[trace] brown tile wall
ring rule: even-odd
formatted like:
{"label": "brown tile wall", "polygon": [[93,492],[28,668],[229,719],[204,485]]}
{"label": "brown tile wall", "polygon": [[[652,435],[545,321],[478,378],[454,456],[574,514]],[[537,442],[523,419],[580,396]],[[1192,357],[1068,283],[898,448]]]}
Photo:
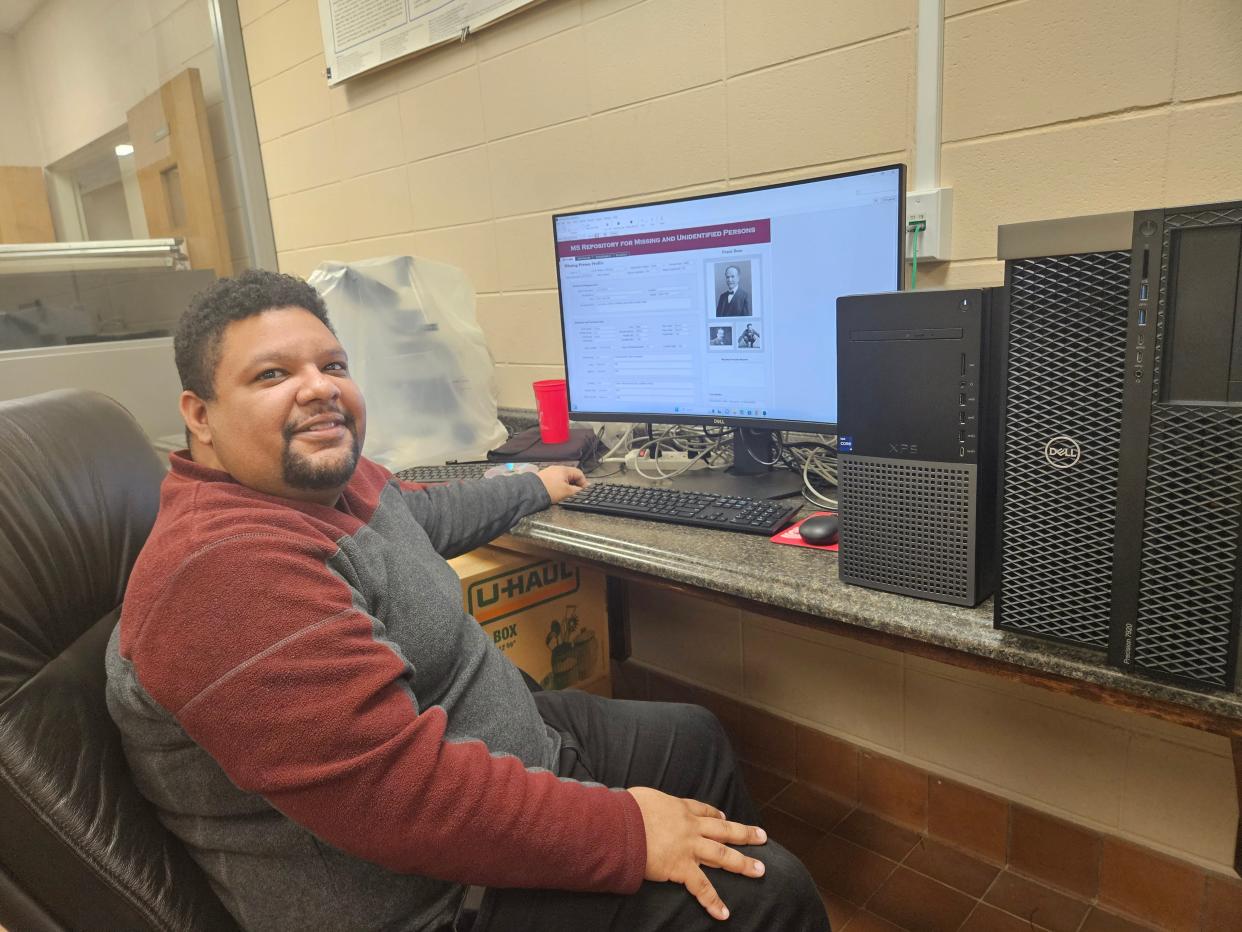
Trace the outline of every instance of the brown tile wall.
{"label": "brown tile wall", "polygon": [[1083,827],[947,779],[702,688],[684,683],[632,663],[614,664],[613,680],[617,696],[695,702],[716,710],[734,742],[772,835],[801,857],[819,882],[835,928],[848,922],[848,930],[936,928],[975,930],[1064,929],[1068,932],[1122,932],[1146,929],[1242,932],[1242,882]]}

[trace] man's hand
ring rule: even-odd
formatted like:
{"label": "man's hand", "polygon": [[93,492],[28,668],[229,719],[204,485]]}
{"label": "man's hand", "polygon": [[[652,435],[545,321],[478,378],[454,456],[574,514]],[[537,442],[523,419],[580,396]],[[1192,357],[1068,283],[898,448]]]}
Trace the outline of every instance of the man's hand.
{"label": "man's hand", "polygon": [[547,490],[553,505],[586,487],[587,480],[584,474],[579,468],[555,465],[540,470],[537,474]]}
{"label": "man's hand", "polygon": [[643,817],[647,847],[645,879],[655,881],[674,881],[682,884],[715,919],[726,920],[730,913],[702,869],[702,865],[723,869],[753,877],[761,877],[765,867],[760,861],[747,857],[728,845],[766,843],[767,835],[761,828],[726,821],[723,813],[708,805],[691,799],[677,798],[648,787],[635,787],[628,790],[637,802]]}

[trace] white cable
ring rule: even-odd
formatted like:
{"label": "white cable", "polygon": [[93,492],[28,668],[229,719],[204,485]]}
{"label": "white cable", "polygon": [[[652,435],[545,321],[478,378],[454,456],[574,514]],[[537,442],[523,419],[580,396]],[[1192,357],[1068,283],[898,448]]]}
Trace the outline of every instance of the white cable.
{"label": "white cable", "polygon": [[[678,425],[667,425],[662,432],[643,443],[637,449],[640,455],[633,464],[636,472],[642,477],[650,480],[671,479],[681,475],[701,463],[710,469],[725,469],[729,463],[713,464],[709,462],[710,457],[724,446],[724,440],[712,440],[697,429],[682,427]],[[686,463],[678,469],[666,471],[660,464],[659,449],[664,443],[681,448],[677,450],[690,456]],[[643,470],[644,459],[640,454],[649,448],[655,455],[644,458],[655,467],[656,475],[651,475]]]}
{"label": "white cable", "polygon": [[[637,425],[632,424],[629,428],[624,431],[615,445],[611,448],[600,458],[600,462],[616,462],[619,460],[613,458],[620,447],[624,444],[629,443]],[[624,462],[623,456],[619,461]]]}
{"label": "white cable", "polygon": [[802,471],[803,483],[802,495],[805,499],[815,504],[836,510],[838,506],[837,501],[822,495],[814,488],[809,479],[809,470],[811,465],[819,456],[818,451],[811,451],[804,462]]}
{"label": "white cable", "polygon": [[[691,457],[684,465],[673,471],[666,472],[660,465],[660,456],[646,458],[648,462],[654,464],[657,474],[653,477],[642,470],[643,457],[636,459],[634,465],[635,471],[644,478],[655,480],[676,478],[689,470],[705,459],[720,443],[705,449],[696,456]],[[659,443],[658,439],[655,443]]]}

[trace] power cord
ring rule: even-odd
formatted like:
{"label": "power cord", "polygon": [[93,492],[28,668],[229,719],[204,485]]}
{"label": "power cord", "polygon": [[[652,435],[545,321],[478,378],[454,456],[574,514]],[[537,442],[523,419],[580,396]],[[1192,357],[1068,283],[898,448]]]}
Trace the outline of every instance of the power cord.
{"label": "power cord", "polygon": [[[628,446],[632,441],[634,432],[637,426],[636,424],[632,424],[624,431],[619,439],[599,460],[599,462],[614,462],[619,460],[614,458],[622,446]],[[619,461],[624,462],[624,457],[620,457]]]}
{"label": "power cord", "polygon": [[[636,448],[640,455],[633,463],[634,470],[644,478],[655,480],[676,478],[703,461],[708,468],[721,469],[728,465],[721,456],[716,464],[712,462],[725,446],[725,440],[712,438],[704,432],[697,429],[672,425]],[[667,472],[661,465],[661,449],[662,445],[672,445],[674,452],[686,454],[687,458],[679,468]],[[656,475],[652,475],[642,469],[644,461],[648,464],[654,464]],[[655,455],[642,458],[641,453],[648,450],[652,451]]]}
{"label": "power cord", "polygon": [[815,486],[817,481],[827,488],[835,489],[837,481],[835,437],[820,435],[823,439],[819,441],[805,441],[785,444],[785,465],[802,474],[803,481],[801,493],[805,500],[820,507],[837,508],[836,499]]}
{"label": "power cord", "polygon": [[907,223],[907,229],[912,235],[912,263],[911,290],[917,290],[918,251],[921,235],[926,229],[926,220],[912,220]]}
{"label": "power cord", "polygon": [[[682,425],[653,425],[648,426],[648,436],[639,442],[635,435],[638,425],[631,425],[598,462],[629,463],[638,475],[649,480],[672,479],[699,465],[718,470],[732,465],[732,436],[728,429]],[[837,501],[827,490],[837,487],[835,436],[807,434],[818,439],[793,441],[784,433],[777,431],[775,457],[770,461],[759,461],[770,466],[782,465],[802,476],[801,494],[805,500],[816,506],[837,509]],[[679,453],[677,468],[667,469],[661,463],[667,453]],[[612,476],[624,470],[623,464],[611,472],[597,478]],[[633,453],[641,454],[630,462]]]}
{"label": "power cord", "polygon": [[[782,464],[784,460],[783,454],[784,446],[784,442],[783,433],[779,431],[772,431],[775,442],[775,457],[770,461],[765,461],[758,458],[749,444],[745,440],[745,435],[743,432],[741,438],[752,458],[755,462],[765,466],[774,466]],[[740,431],[749,432],[752,436],[760,431],[747,428],[736,428]]]}

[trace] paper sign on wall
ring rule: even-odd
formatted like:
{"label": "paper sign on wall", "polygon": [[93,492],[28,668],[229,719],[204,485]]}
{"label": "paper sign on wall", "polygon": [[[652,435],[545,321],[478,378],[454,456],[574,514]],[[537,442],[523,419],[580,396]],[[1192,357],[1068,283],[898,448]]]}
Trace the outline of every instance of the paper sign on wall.
{"label": "paper sign on wall", "polygon": [[333,86],[349,78],[413,53],[451,41],[459,40],[491,23],[539,0],[318,0],[329,84]]}

